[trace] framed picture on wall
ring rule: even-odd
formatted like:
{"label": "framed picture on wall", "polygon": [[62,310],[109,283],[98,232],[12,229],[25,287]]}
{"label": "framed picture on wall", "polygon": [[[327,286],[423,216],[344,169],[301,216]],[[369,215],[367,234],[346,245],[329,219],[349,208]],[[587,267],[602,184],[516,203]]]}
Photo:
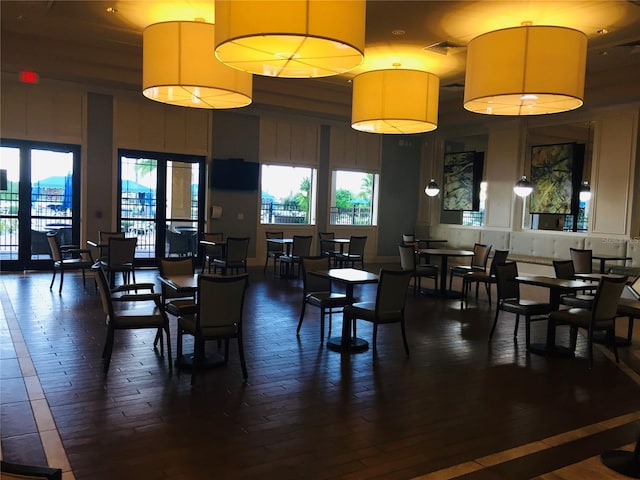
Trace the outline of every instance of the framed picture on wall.
{"label": "framed picture on wall", "polygon": [[579,184],[582,168],[582,158],[578,158],[579,149],[577,143],[566,143],[562,144],[531,146],[531,180],[533,187],[530,202],[530,214],[573,214],[575,209],[574,189],[576,188],[576,180]]}
{"label": "framed picture on wall", "polygon": [[443,176],[443,210],[448,211],[475,211],[479,210],[480,199],[479,198],[480,184],[482,177],[484,153],[480,152],[469,151],[465,152],[449,153],[444,155]]}

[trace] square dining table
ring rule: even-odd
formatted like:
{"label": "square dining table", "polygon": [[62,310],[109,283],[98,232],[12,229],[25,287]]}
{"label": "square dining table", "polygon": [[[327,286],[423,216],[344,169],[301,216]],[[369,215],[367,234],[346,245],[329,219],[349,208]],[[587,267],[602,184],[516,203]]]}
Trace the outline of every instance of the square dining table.
{"label": "square dining table", "polygon": [[[318,271],[310,271],[309,274],[329,279],[345,286],[345,294],[350,304],[353,302],[353,290],[355,285],[371,284],[379,282],[379,275],[359,269],[349,268],[333,268],[333,269]],[[368,349],[368,342],[361,338],[351,336],[351,325],[343,317],[342,332],[340,337],[332,337],[328,339],[327,344],[328,348],[345,353],[360,352]]]}

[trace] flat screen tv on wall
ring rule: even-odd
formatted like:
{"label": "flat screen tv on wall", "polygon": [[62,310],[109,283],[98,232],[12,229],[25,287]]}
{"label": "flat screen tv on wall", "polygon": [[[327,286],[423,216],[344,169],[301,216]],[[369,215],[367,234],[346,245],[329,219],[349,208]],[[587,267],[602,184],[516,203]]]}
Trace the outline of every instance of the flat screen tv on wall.
{"label": "flat screen tv on wall", "polygon": [[254,191],[258,190],[259,180],[259,168],[260,164],[256,162],[248,162],[241,159],[214,159],[212,163],[211,176],[211,180],[210,184],[212,189],[221,190],[250,191]]}

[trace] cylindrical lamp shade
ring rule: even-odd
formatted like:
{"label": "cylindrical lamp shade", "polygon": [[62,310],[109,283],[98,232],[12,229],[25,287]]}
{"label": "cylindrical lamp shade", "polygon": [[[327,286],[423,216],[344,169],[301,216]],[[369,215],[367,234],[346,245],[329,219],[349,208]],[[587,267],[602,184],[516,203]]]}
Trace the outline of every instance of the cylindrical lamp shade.
{"label": "cylindrical lamp shade", "polygon": [[302,78],[325,77],[343,73],[354,68],[362,63],[364,56],[366,0],[289,0],[281,1],[249,0],[245,1],[229,0],[215,0],[216,29],[215,54],[220,61],[231,67],[258,75],[288,78]]}
{"label": "cylindrical lamp shade", "polygon": [[439,78],[431,73],[414,70],[391,69],[365,72],[355,77],[353,81],[352,110],[352,128],[364,132],[390,134],[411,134],[431,131],[437,128],[439,89]]}
{"label": "cylindrical lamp shade", "polygon": [[203,22],[176,22],[155,23],[146,28],[143,35],[143,95],[152,100],[174,105],[199,108],[218,109],[243,107],[251,103],[252,87],[252,75],[228,67],[219,62],[215,57],[213,49],[215,33],[215,25]]}
{"label": "cylindrical lamp shade", "polygon": [[583,104],[587,43],[587,36],[582,32],[570,28],[551,26],[522,26],[490,32],[476,37],[468,43],[464,99],[464,108],[477,113],[499,115],[526,115],[549,114],[576,109]]}

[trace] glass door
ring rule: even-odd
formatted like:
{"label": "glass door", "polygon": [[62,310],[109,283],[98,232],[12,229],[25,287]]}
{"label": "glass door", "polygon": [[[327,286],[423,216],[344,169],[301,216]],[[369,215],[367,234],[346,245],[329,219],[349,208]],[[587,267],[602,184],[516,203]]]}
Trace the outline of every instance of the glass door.
{"label": "glass door", "polygon": [[80,186],[79,181],[80,147],[75,145],[48,144],[37,142],[3,140],[0,149],[1,160],[0,168],[7,170],[7,190],[0,190],[0,260],[2,270],[17,270],[50,268],[51,258],[47,237],[48,233],[57,233],[61,244],[79,244],[79,224]]}
{"label": "glass door", "polygon": [[127,237],[138,237],[136,256],[139,263],[152,265],[156,263],[156,259],[168,256],[198,256],[198,242],[204,223],[204,190],[200,185],[205,185],[205,157],[151,152],[120,150],[120,180],[119,205],[120,227]]}

